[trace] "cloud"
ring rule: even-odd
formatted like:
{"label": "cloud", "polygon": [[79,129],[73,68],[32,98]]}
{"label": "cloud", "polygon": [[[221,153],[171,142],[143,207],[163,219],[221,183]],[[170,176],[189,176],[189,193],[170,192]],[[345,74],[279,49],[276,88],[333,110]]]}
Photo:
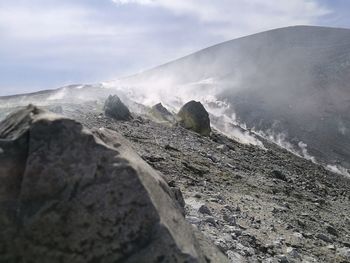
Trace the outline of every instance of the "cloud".
{"label": "cloud", "polygon": [[217,1],[205,0],[58,0],[0,0],[0,70],[3,74],[0,80],[0,94],[5,94],[55,87],[70,83],[81,83],[102,81],[133,73],[150,68],[223,41],[273,28],[297,24],[316,24],[317,20],[329,11],[314,0],[282,0],[278,1],[268,0],[223,0]]}
{"label": "cloud", "polygon": [[273,0],[235,0],[237,1],[225,0],[216,1],[208,0],[179,0],[175,1],[171,0],[111,0],[117,4],[137,4],[152,7],[160,7],[171,11],[176,15],[192,16],[206,24],[206,26],[212,29],[211,32],[216,32],[225,36],[225,37],[256,32],[261,30],[298,24],[311,24],[315,23],[317,19],[325,15],[330,14],[330,10],[322,5],[316,0],[281,0],[277,1]]}

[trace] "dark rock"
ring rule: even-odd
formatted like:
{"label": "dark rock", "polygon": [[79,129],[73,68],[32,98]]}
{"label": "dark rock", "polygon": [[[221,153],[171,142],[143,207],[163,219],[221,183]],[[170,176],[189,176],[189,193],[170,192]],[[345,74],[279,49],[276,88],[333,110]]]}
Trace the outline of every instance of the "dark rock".
{"label": "dark rock", "polygon": [[332,235],[337,236],[338,236],[338,234],[337,230],[333,227],[329,225],[326,227],[327,232]]}
{"label": "dark rock", "polygon": [[282,172],[278,170],[273,170],[272,172],[272,176],[277,179],[284,181],[287,181],[287,179],[286,175]]}
{"label": "dark rock", "polygon": [[212,214],[210,210],[206,205],[202,205],[199,209],[198,211],[203,214],[211,215]]}
{"label": "dark rock", "polygon": [[170,195],[171,191],[163,179],[137,155],[133,151],[119,134],[108,130],[97,130],[92,133],[75,121],[54,115],[31,106],[11,115],[0,124],[0,148],[4,150],[0,157],[0,262],[21,262],[30,260],[37,262],[123,262],[128,263],[147,262],[226,262],[226,258],[188,224]]}
{"label": "dark rock", "polygon": [[122,102],[118,96],[114,95],[110,95],[107,99],[104,105],[104,109],[105,115],[114,119],[117,120],[127,121],[132,119],[131,113],[130,112],[126,105]]}
{"label": "dark rock", "polygon": [[206,222],[214,226],[218,225],[216,223],[216,222],[215,218],[211,216],[209,216],[205,218],[205,222]]}
{"label": "dark rock", "polygon": [[193,101],[189,101],[191,102],[186,103],[180,110],[178,114],[179,120],[180,125],[186,128],[194,131],[200,134],[205,136],[209,136],[211,131],[210,125],[210,121],[208,112],[206,111],[203,105],[199,102]]}
{"label": "dark rock", "polygon": [[167,150],[178,152],[180,152],[178,149],[173,146],[169,144],[168,144],[163,147]]}
{"label": "dark rock", "polygon": [[224,220],[232,226],[236,225],[236,217],[232,215],[227,213],[223,213],[223,220]]}
{"label": "dark rock", "polygon": [[152,118],[156,120],[154,121],[168,122],[172,123],[175,122],[175,118],[160,102],[152,107],[149,113]]}
{"label": "dark rock", "polygon": [[322,233],[318,233],[316,237],[321,240],[325,242],[329,243],[333,242],[331,238],[328,236]]}

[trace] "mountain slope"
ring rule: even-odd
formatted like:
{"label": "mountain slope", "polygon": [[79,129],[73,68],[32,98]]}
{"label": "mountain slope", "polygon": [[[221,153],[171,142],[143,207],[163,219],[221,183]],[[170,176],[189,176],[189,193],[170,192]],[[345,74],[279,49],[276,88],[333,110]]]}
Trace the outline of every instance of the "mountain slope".
{"label": "mountain slope", "polygon": [[226,42],[203,50],[175,61],[137,75],[122,80],[123,84],[130,87],[144,86],[155,87],[160,84],[164,90],[172,90],[177,89],[175,95],[189,92],[203,96],[208,95],[213,95],[219,100],[226,102],[231,107],[224,112],[229,117],[234,113],[238,122],[246,124],[248,128],[255,129],[276,140],[283,137],[296,148],[304,148],[307,143],[308,152],[322,162],[332,164],[339,164],[349,169],[350,165],[350,118],[348,114],[350,107],[350,30],[318,27],[300,26],[273,30]]}

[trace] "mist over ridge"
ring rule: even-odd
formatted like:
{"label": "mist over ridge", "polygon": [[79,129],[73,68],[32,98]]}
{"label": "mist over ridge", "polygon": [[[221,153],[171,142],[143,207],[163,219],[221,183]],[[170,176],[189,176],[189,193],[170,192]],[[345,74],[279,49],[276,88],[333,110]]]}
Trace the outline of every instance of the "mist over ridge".
{"label": "mist over ridge", "polygon": [[150,70],[118,81],[118,84],[137,91],[137,95],[143,94],[145,100],[156,97],[174,106],[173,97],[187,98],[191,96],[203,100],[209,100],[208,105],[216,100],[228,106],[220,112],[230,118],[234,115],[234,120],[247,128],[263,134],[277,142],[283,137],[283,141],[288,142],[290,146],[307,152],[308,156],[314,156],[319,161],[350,168],[350,118],[348,114],[350,107],[349,71],[350,67],[350,30],[346,29],[306,26],[296,26],[273,30],[237,39],[210,47],[185,57]]}
{"label": "mist over ridge", "polygon": [[255,134],[262,136],[312,161],[320,162],[337,172],[348,174],[350,155],[350,118],[348,114],[350,107],[350,73],[350,30],[344,29],[304,26],[297,26],[272,30],[225,42],[138,74],[124,78],[92,85],[73,85],[61,88],[55,91],[48,91],[25,95],[4,97],[0,98],[2,109],[34,103],[45,106],[59,103],[67,105],[86,103],[90,109],[98,108],[100,103],[110,94],[119,94],[132,110],[142,112],[145,106],[150,107],[160,101],[174,113],[186,102],[193,99],[202,101],[211,115],[214,127],[244,143],[248,143],[264,147]]}

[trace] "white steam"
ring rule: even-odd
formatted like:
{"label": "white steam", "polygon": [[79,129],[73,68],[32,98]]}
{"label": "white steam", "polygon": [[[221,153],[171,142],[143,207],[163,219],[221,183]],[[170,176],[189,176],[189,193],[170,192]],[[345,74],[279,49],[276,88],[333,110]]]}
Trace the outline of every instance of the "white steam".
{"label": "white steam", "polygon": [[327,165],[326,168],[330,171],[335,173],[340,174],[347,176],[349,176],[350,178],[350,174],[348,169],[346,169],[343,167],[336,165]]}
{"label": "white steam", "polygon": [[[96,85],[84,85],[64,87],[45,96],[41,94],[25,95],[19,97],[6,99],[1,102],[0,108],[12,108],[20,106],[24,106],[31,103],[41,106],[46,106],[64,103],[73,103],[77,104],[98,101],[103,102],[109,94],[116,94],[126,99],[125,103],[133,110],[140,108],[141,113],[144,105],[150,107],[160,102],[171,111],[175,113],[187,102],[191,100],[200,101],[209,112],[212,126],[217,130],[241,143],[253,145],[265,149],[261,137],[273,142],[294,154],[316,163],[318,162],[315,157],[310,155],[307,149],[307,144],[301,141],[296,144],[292,144],[285,133],[277,133],[272,128],[266,131],[262,131],[253,129],[248,130],[245,124],[241,122],[237,119],[232,106],[225,102],[217,99],[217,96],[223,88],[224,83],[219,82],[214,78],[205,78],[201,81],[184,84],[177,84],[170,78],[154,78],[152,81],[133,83],[123,80],[111,81]],[[329,165],[325,167],[332,172],[349,176],[349,171],[342,167],[335,165]],[[347,131],[344,125],[339,124],[339,131],[345,135]],[[0,119],[5,117],[9,113],[6,111],[0,111]],[[239,87],[239,82],[233,84]]]}
{"label": "white steam", "polygon": [[236,118],[228,104],[217,99],[216,96],[221,89],[221,84],[214,79],[216,78],[206,78],[197,82],[179,85],[174,83],[170,78],[162,78],[164,79],[155,78],[154,80],[139,84],[123,82],[118,80],[117,81],[107,82],[103,83],[103,86],[110,89],[114,89],[118,93],[125,94],[130,99],[136,102],[150,107],[160,102],[173,112],[178,112],[181,107],[187,102],[191,100],[200,101],[212,117],[211,123],[214,128],[226,135],[244,144],[250,144],[264,148],[263,143],[251,133],[245,130],[237,123]]}

